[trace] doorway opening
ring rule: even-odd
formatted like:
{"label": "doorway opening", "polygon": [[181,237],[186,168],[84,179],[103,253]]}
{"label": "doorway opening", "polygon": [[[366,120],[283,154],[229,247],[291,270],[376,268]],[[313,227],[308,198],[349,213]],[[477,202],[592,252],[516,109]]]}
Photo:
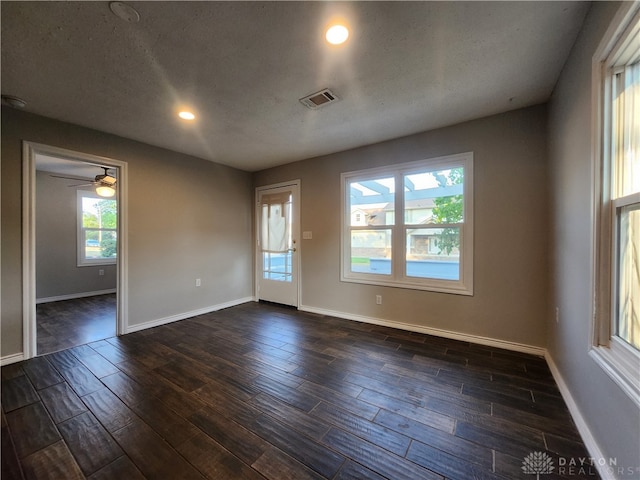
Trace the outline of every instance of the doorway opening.
{"label": "doorway opening", "polygon": [[33,143],[25,142],[23,150],[24,159],[23,192],[23,230],[24,248],[23,263],[24,295],[23,299],[24,359],[100,340],[124,333],[126,324],[125,312],[126,296],[126,163],[115,160]]}

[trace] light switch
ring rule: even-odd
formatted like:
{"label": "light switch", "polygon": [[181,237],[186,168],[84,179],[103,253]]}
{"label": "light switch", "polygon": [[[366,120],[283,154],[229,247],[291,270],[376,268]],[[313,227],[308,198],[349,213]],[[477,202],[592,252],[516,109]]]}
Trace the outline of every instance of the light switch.
{"label": "light switch", "polygon": [[312,239],[312,231],[304,231],[303,234],[303,239]]}

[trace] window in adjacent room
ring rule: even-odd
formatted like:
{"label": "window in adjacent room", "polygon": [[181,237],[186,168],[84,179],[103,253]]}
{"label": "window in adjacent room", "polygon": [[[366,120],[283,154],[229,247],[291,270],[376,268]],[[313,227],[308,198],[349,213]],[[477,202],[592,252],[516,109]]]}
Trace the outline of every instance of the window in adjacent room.
{"label": "window in adjacent room", "polygon": [[473,216],[472,193],[473,178],[471,153],[461,154],[388,167],[346,173],[342,175],[343,197],[342,281],[400,287],[472,295]]}
{"label": "window in adjacent room", "polygon": [[83,266],[101,264],[115,264],[117,255],[117,203],[115,199],[106,199],[90,191],[78,190],[77,199],[78,230],[77,234],[78,244],[78,266]]}
{"label": "window in adjacent room", "polygon": [[640,385],[640,11],[636,3],[634,7],[624,6],[617,20],[620,28],[603,41],[594,70],[598,86],[599,110],[597,148],[596,190],[599,198],[596,213],[598,219],[596,235],[597,269],[595,277],[596,281],[595,344],[593,355],[618,384],[639,403]]}

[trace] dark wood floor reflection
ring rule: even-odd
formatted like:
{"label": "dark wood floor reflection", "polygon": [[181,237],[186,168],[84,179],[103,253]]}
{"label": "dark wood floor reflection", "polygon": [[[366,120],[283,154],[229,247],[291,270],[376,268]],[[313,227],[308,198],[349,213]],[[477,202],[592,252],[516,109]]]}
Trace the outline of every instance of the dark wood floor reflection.
{"label": "dark wood floor reflection", "polygon": [[472,344],[349,321],[300,313],[294,310],[271,305],[251,303],[128,335],[90,343],[2,368],[2,478],[181,479],[185,478],[302,480],[307,479],[535,479],[522,470],[524,459],[533,452],[551,457],[556,469],[544,479],[596,477],[594,472],[565,476],[558,470],[559,457],[586,457],[587,453],[543,358]]}
{"label": "dark wood floor reflection", "polygon": [[50,353],[108,338],[116,335],[116,294],[111,294],[103,295],[39,304],[36,307],[37,339],[37,351],[39,355]]}

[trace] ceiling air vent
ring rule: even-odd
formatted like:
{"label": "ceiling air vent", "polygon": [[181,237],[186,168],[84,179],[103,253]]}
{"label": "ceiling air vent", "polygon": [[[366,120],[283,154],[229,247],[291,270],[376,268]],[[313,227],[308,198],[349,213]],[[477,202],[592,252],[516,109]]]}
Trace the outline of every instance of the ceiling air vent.
{"label": "ceiling air vent", "polygon": [[312,94],[300,99],[300,102],[306,106],[311,109],[317,109],[324,106],[334,102],[338,101],[339,99],[333,92],[328,89],[324,89],[320,91]]}

